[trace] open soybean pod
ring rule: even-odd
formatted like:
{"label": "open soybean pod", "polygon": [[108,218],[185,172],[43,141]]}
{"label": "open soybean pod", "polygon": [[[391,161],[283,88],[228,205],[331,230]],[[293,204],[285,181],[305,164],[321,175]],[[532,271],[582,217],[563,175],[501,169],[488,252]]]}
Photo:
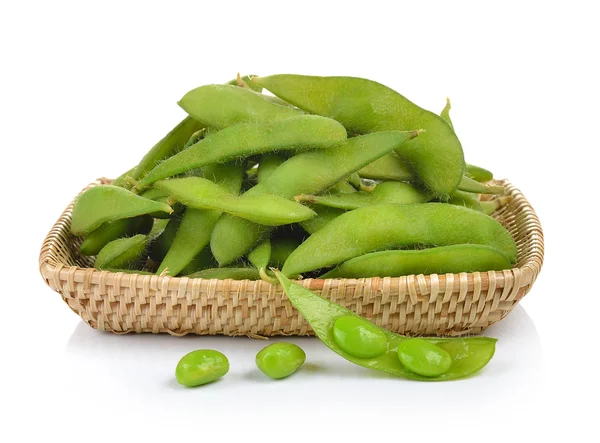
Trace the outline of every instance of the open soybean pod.
{"label": "open soybean pod", "polygon": [[302,315],[322,342],[333,351],[347,360],[365,368],[384,372],[400,377],[423,381],[446,381],[466,377],[477,372],[487,365],[494,355],[497,339],[488,337],[458,338],[422,338],[430,345],[441,349],[440,354],[448,354],[451,360],[447,369],[438,375],[428,376],[414,372],[403,365],[399,357],[399,348],[408,338],[379,327],[345,308],[321,297],[309,290],[289,280],[280,271],[274,271],[291,303]]}

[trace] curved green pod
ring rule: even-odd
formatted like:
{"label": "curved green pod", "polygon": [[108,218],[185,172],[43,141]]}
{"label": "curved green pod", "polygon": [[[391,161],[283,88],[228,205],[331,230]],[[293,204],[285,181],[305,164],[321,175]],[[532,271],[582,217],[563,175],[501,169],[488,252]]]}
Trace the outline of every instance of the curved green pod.
{"label": "curved green pod", "polygon": [[209,136],[194,145],[162,162],[146,175],[133,189],[139,192],[155,182],[181,173],[213,163],[223,163],[263,153],[283,150],[322,149],[338,145],[346,140],[346,132],[343,126],[334,120],[323,117],[310,115],[302,115],[271,123],[258,124],[244,123],[228,127]]}
{"label": "curved green pod", "polygon": [[132,237],[118,239],[112,241],[102,248],[96,257],[94,265],[97,269],[104,269],[108,268],[115,269],[123,268],[126,269],[133,265],[140,260],[146,248],[147,235],[138,234]]}
{"label": "curved green pod", "polygon": [[[315,150],[295,155],[275,169],[267,179],[250,189],[240,197],[244,199],[261,194],[272,194],[291,199],[301,193],[319,193],[329,188],[370,162],[393,150],[410,139],[419,136],[419,131],[385,131],[352,138],[341,144],[324,150]],[[268,228],[225,214],[218,222],[211,238],[211,249],[215,257],[221,265],[231,263],[245,254],[264,236],[268,234]]]}
{"label": "curved green pod", "polygon": [[[159,275],[165,271],[170,275],[177,275],[185,270],[191,263],[206,247],[210,241],[211,234],[217,221],[221,215],[223,211],[211,209],[199,209],[191,207],[187,207],[181,221],[178,225],[165,254],[157,271]],[[217,184],[224,190],[233,194],[238,194],[241,188],[245,167],[244,162],[230,162],[232,163],[207,165],[202,170],[204,177]]]}
{"label": "curved green pod", "polygon": [[170,157],[182,149],[185,144],[194,133],[204,127],[204,125],[191,117],[187,116],[161,140],[154,146],[150,150],[142,159],[131,176],[134,180],[138,180],[143,177],[161,161]]}
{"label": "curved green pod", "polygon": [[196,120],[212,128],[221,129],[241,123],[267,123],[305,114],[298,109],[273,103],[260,94],[248,89],[230,85],[213,85],[200,86],[188,92],[179,100],[178,105]]}
{"label": "curved green pod", "polygon": [[220,186],[209,180],[197,177],[165,180],[156,182],[155,185],[186,206],[199,209],[216,209],[253,222],[269,226],[277,226],[299,222],[310,218],[316,214],[309,208],[297,202],[272,194],[259,194],[246,198],[242,198],[228,192]]}
{"label": "curved green pod", "polygon": [[494,185],[490,185],[486,184],[476,181],[470,177],[464,176],[461,181],[459,188],[459,190],[467,192],[483,194],[504,194],[505,190],[504,186]]}
{"label": "curved green pod", "polygon": [[114,240],[121,237],[132,236],[138,234],[148,234],[151,230],[153,226],[153,220],[151,216],[146,215],[136,217],[120,219],[105,223],[85,237],[80,247],[80,251],[83,255],[92,256],[97,254],[105,245]]}
{"label": "curved green pod", "polygon": [[281,268],[289,256],[302,242],[299,238],[285,237],[276,237],[271,240],[271,250],[269,262],[270,265],[279,268]]}
{"label": "curved green pod", "polygon": [[316,215],[310,219],[307,220],[300,223],[301,227],[309,234],[313,234],[319,230],[329,222],[336,218],[340,215],[346,212],[346,211],[342,209],[334,208],[327,206],[316,205],[312,208],[315,211]]}
{"label": "curved green pod", "polygon": [[176,216],[170,219],[160,234],[152,238],[151,238],[149,255],[152,260],[156,262],[161,263],[169,251],[176,236],[182,221],[182,217]]}
{"label": "curved green pod", "polygon": [[487,182],[494,179],[493,173],[485,168],[474,165],[466,164],[466,173],[468,177],[478,182]]}
{"label": "curved green pod", "polygon": [[126,189],[111,185],[101,185],[90,188],[78,196],[73,206],[71,224],[71,233],[75,235],[86,235],[98,228],[104,223],[124,218],[128,218],[160,211],[169,214],[174,211],[169,205],[141,197]]}
{"label": "curved green pod", "polygon": [[415,181],[415,174],[408,165],[399,158],[397,154],[393,152],[386,155],[378,159],[362,168],[358,172],[361,177],[376,180]]}
{"label": "curved green pod", "polygon": [[410,165],[418,177],[434,194],[443,198],[450,195],[457,189],[466,168],[462,146],[452,128],[439,116],[418,106],[394,90],[377,82],[362,78],[350,77],[325,77],[283,74],[264,77],[253,77],[253,81],[282,99],[308,112],[333,118],[342,123],[348,131],[360,134],[390,130],[409,130],[424,129],[425,133],[397,149],[397,153]]}
{"label": "curved green pod", "polygon": [[248,260],[256,269],[261,270],[261,269],[265,270],[269,264],[271,256],[271,242],[268,238],[266,240],[257,245],[248,255]]}
{"label": "curved green pod", "polygon": [[516,263],[517,251],[516,243],[505,228],[497,221],[484,213],[463,207],[442,203],[425,203],[421,204],[401,205],[384,204],[369,206],[350,211],[337,217],[311,236],[290,255],[281,271],[286,275],[293,276],[306,272],[329,267],[371,252],[407,246],[421,245],[442,246],[456,244],[478,244],[490,246],[502,252],[512,263]]}
{"label": "curved green pod", "polygon": [[287,159],[285,157],[276,153],[268,153],[261,156],[258,166],[257,171],[257,179],[259,183],[263,181],[279,166]]}
{"label": "curved green pod", "polygon": [[350,210],[371,205],[387,203],[394,204],[405,204],[424,203],[430,201],[432,197],[430,193],[426,191],[408,183],[391,181],[377,184],[375,188],[372,192],[366,192],[362,191],[353,193],[329,195],[310,195],[302,194],[294,198],[298,201],[321,205],[339,209]]}
{"label": "curved green pod", "polygon": [[456,191],[446,203],[461,206],[467,207],[478,211],[483,212],[483,210],[479,200],[478,195],[473,193],[461,191]]}
{"label": "curved green pod", "polygon": [[472,272],[498,271],[512,268],[510,260],[502,253],[490,246],[467,244],[460,244],[412,250],[390,250],[368,253],[351,259],[342,263],[335,268],[319,277],[323,279],[334,278],[398,277],[408,275],[420,275]]}
{"label": "curved green pod", "polygon": [[445,381],[463,378],[476,373],[486,366],[494,356],[497,339],[488,337],[456,338],[422,338],[428,342],[441,348],[449,354],[452,360],[449,370],[440,375],[431,377],[418,374],[407,369],[400,361],[398,357],[398,348],[400,344],[409,338],[378,327],[371,323],[373,327],[386,336],[386,348],[384,353],[371,358],[361,358],[347,352],[338,345],[334,336],[334,327],[336,320],[342,317],[352,316],[362,321],[368,321],[353,312],[343,307],[321,297],[300,285],[289,280],[280,271],[274,271],[292,305],[299,311],[321,341],[334,352],[347,360],[365,368],[385,372],[399,377],[422,381]]}

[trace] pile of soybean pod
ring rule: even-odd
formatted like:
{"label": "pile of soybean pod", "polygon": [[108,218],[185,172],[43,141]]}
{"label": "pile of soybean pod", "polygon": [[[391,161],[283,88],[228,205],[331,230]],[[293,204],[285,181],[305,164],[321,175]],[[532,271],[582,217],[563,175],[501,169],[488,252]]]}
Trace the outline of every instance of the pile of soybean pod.
{"label": "pile of soybean pod", "polygon": [[285,74],[263,77],[243,76],[224,84],[203,85],[186,93],[177,103],[188,115],[147,153],[139,163],[108,185],[93,186],[76,198],[72,213],[71,233],[81,238],[80,254],[94,257],[96,269],[200,278],[277,281],[271,269],[280,268],[282,275],[292,278],[359,278],[510,269],[516,262],[517,246],[508,231],[490,215],[511,198],[505,195],[483,202],[480,194],[504,194],[504,187],[491,185],[492,172],[466,163],[462,147],[449,117],[449,100],[440,115],[421,108],[397,92],[373,80],[351,77],[323,77]]}

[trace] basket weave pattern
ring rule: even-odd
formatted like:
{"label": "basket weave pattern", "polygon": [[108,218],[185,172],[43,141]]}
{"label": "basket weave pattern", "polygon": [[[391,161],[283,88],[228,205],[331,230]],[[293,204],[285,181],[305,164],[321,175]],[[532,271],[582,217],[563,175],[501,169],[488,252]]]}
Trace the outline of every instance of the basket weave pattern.
{"label": "basket weave pattern", "polygon": [[[39,260],[40,272],[48,286],[60,294],[69,307],[93,328],[116,333],[142,332],[167,333],[174,335],[245,335],[253,337],[281,335],[315,335],[309,325],[287,299],[280,286],[261,281],[210,280],[117,273],[93,269],[93,259],[79,254],[80,239],[69,234],[72,201],[51,230],[43,243]],[[518,245],[518,263],[512,270],[437,275],[350,279],[304,279],[300,284],[386,328],[399,334],[453,336],[479,333],[506,316],[529,291],[542,268],[544,248],[541,224],[533,209],[521,192],[506,180],[493,182],[504,186],[514,199],[492,215],[509,230]],[[110,183],[108,179],[100,179],[87,187]]]}

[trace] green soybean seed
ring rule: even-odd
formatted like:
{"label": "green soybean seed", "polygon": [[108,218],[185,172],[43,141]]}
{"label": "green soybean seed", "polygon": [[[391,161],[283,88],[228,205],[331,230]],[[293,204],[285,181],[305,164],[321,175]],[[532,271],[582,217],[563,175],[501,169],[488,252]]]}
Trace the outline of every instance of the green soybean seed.
{"label": "green soybean seed", "polygon": [[256,356],[256,365],[264,374],[273,379],[281,379],[289,376],[295,372],[306,360],[306,354],[300,347],[292,343],[282,342],[278,342],[265,347]]}
{"label": "green soybean seed", "polygon": [[487,365],[494,355],[497,339],[488,337],[452,338],[428,338],[424,340],[443,349],[450,354],[452,363],[447,372],[437,376],[423,376],[406,368],[399,360],[397,350],[399,345],[408,338],[372,324],[372,327],[380,331],[386,338],[386,349],[384,353],[370,358],[363,358],[357,357],[346,351],[337,343],[333,333],[335,322],[342,317],[351,316],[367,321],[353,312],[318,295],[304,287],[291,281],[278,271],[274,270],[275,275],[279,280],[287,297],[294,307],[299,311],[321,341],[334,352],[347,360],[370,370],[382,371],[400,377],[423,381],[443,381],[459,379],[475,373]]}
{"label": "green soybean seed", "polygon": [[399,343],[397,351],[398,357],[401,363],[409,370],[419,375],[427,377],[438,377],[446,373],[450,368],[452,364],[452,358],[448,352],[440,347],[425,340],[414,338],[410,338]]}
{"label": "green soybean seed", "polygon": [[230,366],[227,357],[219,351],[206,349],[199,349],[191,352],[183,356],[177,364],[175,373],[178,383],[187,387],[194,387],[207,384],[216,381],[228,373]]}
{"label": "green soybean seed", "polygon": [[187,92],[178,103],[190,116],[212,128],[221,129],[241,123],[267,123],[305,114],[298,109],[273,103],[262,95],[250,90],[230,85],[205,85]]}
{"label": "green soybean seed", "polygon": [[327,224],[301,244],[289,257],[281,271],[287,276],[293,276],[306,272],[329,267],[370,252],[415,245],[443,246],[455,244],[480,244],[495,248],[505,255],[512,263],[516,263],[517,247],[509,232],[497,221],[484,213],[463,207],[441,203],[425,203],[408,205],[393,205],[385,204],[368,206],[344,213]]}
{"label": "green soybean seed", "polygon": [[104,223],[124,218],[128,218],[160,211],[168,214],[174,211],[169,205],[144,198],[120,187],[109,185],[99,185],[89,189],[77,197],[73,207],[71,223],[71,232],[75,235],[86,235],[98,228]]}
{"label": "green soybean seed", "polygon": [[362,358],[371,358],[379,356],[385,352],[387,343],[386,336],[377,328],[371,323],[357,316],[342,316],[335,320],[333,327],[333,336],[337,344],[345,351],[355,357]]}
{"label": "green soybean seed", "polygon": [[90,256],[97,255],[102,248],[112,241],[122,237],[132,236],[138,234],[147,234],[151,231],[153,224],[153,218],[147,215],[143,216],[121,219],[105,223],[85,237],[80,247],[80,252],[84,255]]}
{"label": "green soybean seed", "polygon": [[441,117],[420,107],[392,89],[377,82],[362,78],[348,77],[326,77],[284,74],[253,78],[254,82],[286,101],[310,113],[330,117],[342,123],[349,132],[363,134],[380,131],[424,129],[425,133],[398,148],[396,152],[411,166],[418,177],[436,196],[444,197],[452,194],[457,188],[464,173],[465,165],[463,150],[460,142],[453,130]]}
{"label": "green soybean seed", "polygon": [[155,182],[181,173],[213,163],[223,163],[263,153],[283,150],[324,149],[341,143],[346,140],[347,135],[343,126],[335,120],[313,115],[302,115],[275,122],[259,124],[251,123],[243,123],[226,128],[206,137],[194,145],[162,162],[146,175],[133,189],[139,192]]}
{"label": "green soybean seed", "polygon": [[[242,195],[243,199],[262,194],[271,194],[290,199],[299,194],[304,193],[316,194],[324,191],[367,164],[391,151],[409,140],[419,135],[419,131],[385,131],[352,138],[341,144],[325,149],[315,150],[295,155],[279,166],[262,182],[252,188]],[[252,249],[260,239],[268,235],[269,228],[249,222],[241,218],[225,215],[217,222],[211,240],[211,249],[219,264],[225,265],[238,259]]]}
{"label": "green soybean seed", "polygon": [[180,202],[189,207],[199,209],[216,209],[253,222],[269,226],[276,226],[299,222],[310,218],[316,214],[309,208],[292,200],[272,194],[253,195],[247,198],[243,198],[228,192],[223,188],[209,180],[198,177],[188,177],[186,178],[163,180],[155,183],[156,187],[163,190]]}
{"label": "green soybean seed", "polygon": [[126,269],[130,267],[140,260],[146,247],[147,235],[139,234],[132,237],[113,240],[101,249],[96,258],[94,266],[98,269],[103,269],[108,268],[117,269],[121,268]]}
{"label": "green soybean seed", "polygon": [[319,277],[323,279],[332,278],[359,278],[382,277],[394,277],[408,275],[423,275],[452,273],[498,271],[512,268],[510,261],[504,254],[492,247],[481,245],[460,244],[412,250],[391,250],[375,252],[359,256],[342,263],[335,268]]}

